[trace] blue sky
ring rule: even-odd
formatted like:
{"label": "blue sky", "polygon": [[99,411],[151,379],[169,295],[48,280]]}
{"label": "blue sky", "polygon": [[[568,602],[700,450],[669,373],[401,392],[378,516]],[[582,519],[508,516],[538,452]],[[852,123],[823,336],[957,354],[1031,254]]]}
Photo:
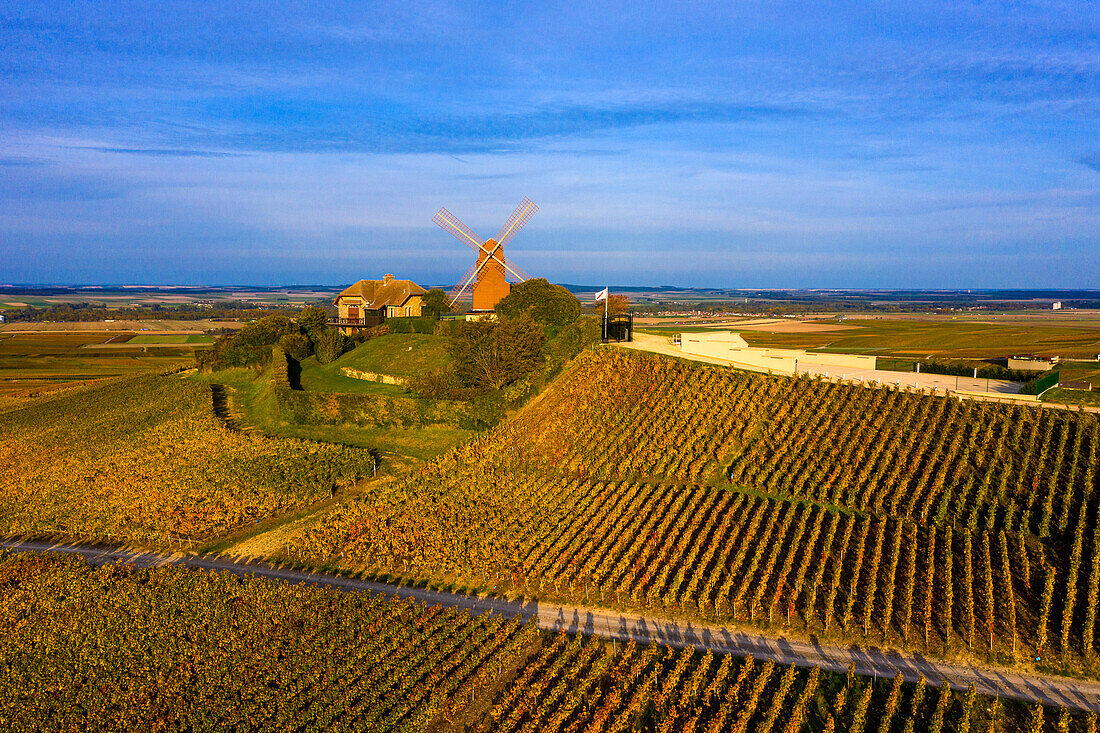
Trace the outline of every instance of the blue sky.
{"label": "blue sky", "polygon": [[453,284],[471,264],[471,253],[430,221],[444,205],[485,238],[493,235],[524,195],[542,207],[507,252],[522,269],[562,283],[728,287],[1100,287],[1100,5],[1096,2],[798,2],[482,4],[399,2],[10,3],[0,4],[0,283],[337,284],[391,272],[429,284]]}

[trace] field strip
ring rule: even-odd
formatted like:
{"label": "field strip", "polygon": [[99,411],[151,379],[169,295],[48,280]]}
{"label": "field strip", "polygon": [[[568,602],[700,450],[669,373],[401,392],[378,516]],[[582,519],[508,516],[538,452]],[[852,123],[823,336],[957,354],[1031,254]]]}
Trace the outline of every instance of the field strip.
{"label": "field strip", "polygon": [[979,693],[1100,713],[1100,682],[1018,672],[1007,668],[952,664],[894,650],[852,645],[843,647],[769,636],[758,633],[620,613],[611,610],[471,596],[428,589],[402,586],[208,556],[109,549],[88,545],[57,544],[46,541],[0,540],[0,546],[13,551],[62,552],[80,555],[93,564],[117,563],[138,567],[180,566],[281,580],[291,583],[323,584],[342,589],[373,593],[465,609],[473,613],[493,612],[538,621],[538,625],[545,630],[596,635],[608,639],[663,643],[675,647],[691,647],[744,656],[772,659],[779,663],[842,672],[853,662],[858,674],[891,678],[900,671],[906,681],[916,682],[922,674],[932,687],[946,680],[956,689],[965,689],[972,682]]}

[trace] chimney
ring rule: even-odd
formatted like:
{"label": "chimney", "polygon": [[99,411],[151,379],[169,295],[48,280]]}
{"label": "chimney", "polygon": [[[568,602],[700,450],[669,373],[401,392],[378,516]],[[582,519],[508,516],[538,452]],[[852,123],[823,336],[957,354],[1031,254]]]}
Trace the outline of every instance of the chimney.
{"label": "chimney", "polygon": [[394,279],[394,275],[392,274],[385,274],[383,277],[383,284],[387,284],[391,283]]}

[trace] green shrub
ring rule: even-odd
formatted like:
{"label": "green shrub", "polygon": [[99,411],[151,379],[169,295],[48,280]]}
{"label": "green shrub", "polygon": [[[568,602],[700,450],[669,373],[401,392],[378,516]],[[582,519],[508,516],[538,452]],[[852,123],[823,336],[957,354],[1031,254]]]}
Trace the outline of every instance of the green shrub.
{"label": "green shrub", "polygon": [[311,306],[302,309],[298,314],[295,320],[304,331],[312,336],[317,335],[328,329],[328,315],[323,309]]}
{"label": "green shrub", "polygon": [[423,310],[425,316],[428,316],[437,321],[442,314],[451,312],[450,300],[442,289],[436,288],[432,288],[428,292],[424,299]]}
{"label": "green shrub", "polygon": [[214,370],[266,362],[271,353],[270,347],[278,343],[283,336],[301,333],[298,324],[283,315],[271,315],[248,324],[237,333],[220,338],[212,348],[196,354],[196,359],[200,367],[205,371]]}
{"label": "green shrub", "polygon": [[313,351],[313,343],[306,334],[299,333],[297,334],[287,334],[281,337],[278,343],[282,350],[295,359],[300,361],[305,359],[312,355]]}
{"label": "green shrub", "polygon": [[319,363],[326,364],[334,361],[351,348],[350,340],[337,330],[329,329],[317,335],[314,345],[314,349]]}
{"label": "green shrub", "polygon": [[454,360],[455,369],[459,379],[467,386],[482,389],[500,389],[514,382],[538,367],[542,359],[541,351],[546,339],[544,328],[528,317],[494,321],[472,321],[460,323],[448,341],[448,351]]}
{"label": "green shrub", "polygon": [[510,294],[496,304],[495,312],[502,317],[513,318],[528,316],[538,323],[550,326],[563,326],[577,320],[581,314],[581,303],[575,296],[562,286],[549,283],[545,278],[535,278],[511,286]]}
{"label": "green shrub", "polygon": [[471,397],[470,389],[464,385],[455,372],[450,369],[437,369],[409,379],[407,383],[408,388],[420,398],[431,399],[462,400]]}

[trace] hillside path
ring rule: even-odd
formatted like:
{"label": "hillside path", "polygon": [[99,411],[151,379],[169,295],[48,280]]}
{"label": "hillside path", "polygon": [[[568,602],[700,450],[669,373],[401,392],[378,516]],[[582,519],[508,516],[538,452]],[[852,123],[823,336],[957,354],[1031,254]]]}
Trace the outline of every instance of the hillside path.
{"label": "hillside path", "polygon": [[229,559],[210,555],[172,554],[35,541],[0,540],[0,546],[13,551],[60,552],[80,555],[93,564],[117,563],[136,567],[179,566],[300,583],[326,585],[341,589],[372,593],[465,609],[474,613],[491,612],[535,620],[542,629],[600,636],[609,639],[664,643],[674,647],[692,647],[743,656],[751,654],[758,659],[772,659],[779,663],[843,672],[854,662],[857,674],[890,678],[900,671],[905,680],[915,682],[923,674],[929,685],[938,686],[945,678],[955,689],[965,689],[972,681],[980,694],[1005,697],[1028,702],[1040,701],[1049,705],[1100,712],[1100,682],[1045,675],[1026,674],[1005,668],[953,664],[895,650],[866,646],[837,646],[769,636],[760,633],[622,613],[613,610],[558,605],[553,603],[512,601],[389,584]]}

